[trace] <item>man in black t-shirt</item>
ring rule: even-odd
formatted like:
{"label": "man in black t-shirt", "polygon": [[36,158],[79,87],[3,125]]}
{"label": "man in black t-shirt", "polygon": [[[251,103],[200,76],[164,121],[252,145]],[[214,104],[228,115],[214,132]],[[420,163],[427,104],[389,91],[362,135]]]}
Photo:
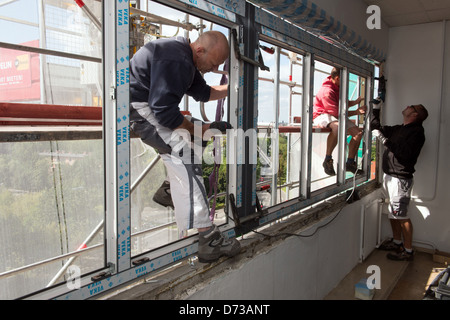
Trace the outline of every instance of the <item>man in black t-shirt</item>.
{"label": "man in black t-shirt", "polygon": [[413,231],[413,226],[408,215],[408,208],[410,200],[413,183],[413,175],[415,171],[415,165],[425,141],[424,129],[422,123],[428,116],[428,112],[422,104],[408,106],[402,111],[403,119],[403,125],[387,126],[380,125],[380,107],[382,103],[379,100],[378,103],[373,105],[373,109],[371,123],[371,129],[375,131],[385,147],[382,162],[382,167],[384,174],[384,186],[385,190],[389,196],[389,218],[393,234],[393,239],[381,245],[380,249],[388,250],[394,252],[388,254],[388,258],[394,260],[404,260],[408,261],[413,259],[412,241]]}

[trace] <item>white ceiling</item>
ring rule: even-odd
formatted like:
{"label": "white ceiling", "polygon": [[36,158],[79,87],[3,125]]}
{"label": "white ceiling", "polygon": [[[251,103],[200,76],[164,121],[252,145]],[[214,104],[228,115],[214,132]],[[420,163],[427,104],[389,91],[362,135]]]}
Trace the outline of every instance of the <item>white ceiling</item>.
{"label": "white ceiling", "polygon": [[381,18],[389,27],[393,27],[441,21],[446,20],[450,20],[450,0],[362,0],[368,5],[374,4],[379,6],[381,10]]}

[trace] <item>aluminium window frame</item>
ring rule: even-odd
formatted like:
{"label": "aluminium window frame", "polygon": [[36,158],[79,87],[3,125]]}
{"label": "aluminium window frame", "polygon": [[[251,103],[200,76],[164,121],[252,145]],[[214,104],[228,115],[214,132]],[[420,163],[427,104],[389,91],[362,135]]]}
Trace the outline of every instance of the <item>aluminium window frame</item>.
{"label": "aluminium window frame", "polygon": [[[129,32],[128,17],[129,11],[128,2],[119,0],[104,1],[104,31],[104,120],[103,124],[105,157],[105,247],[106,258],[105,268],[79,277],[80,287],[74,290],[69,288],[68,283],[75,279],[69,279],[67,283],[61,283],[28,295],[24,299],[53,299],[57,300],[80,299],[89,299],[154,271],[161,270],[172,265],[182,259],[195,254],[198,250],[198,236],[194,235],[171,243],[163,247],[131,257],[130,196],[130,144],[129,121]],[[207,19],[216,19],[221,25],[230,29],[240,30],[235,23],[236,16],[235,12],[240,12],[243,6],[233,6],[233,12],[207,5],[203,2],[197,2],[198,7],[171,0],[158,2]],[[235,236],[233,219],[228,219],[228,223],[219,226],[222,232],[229,237]],[[231,60],[230,70],[241,70],[243,63],[230,54]],[[237,87],[230,93],[230,99],[242,99],[242,92]],[[236,190],[236,176],[231,175],[229,189]],[[239,80],[239,72],[232,71],[230,75]],[[223,0],[223,7],[228,6],[227,2]]]}
{"label": "aluminium window frame", "polygon": [[[302,145],[300,181],[300,193],[299,197],[282,202],[265,209],[256,223],[252,223],[252,227],[259,227],[275,221],[281,218],[309,207],[313,204],[339,194],[358,185],[370,182],[370,162],[368,158],[369,142],[371,138],[371,131],[367,124],[364,129],[364,146],[363,164],[364,174],[359,174],[353,179],[345,178],[345,163],[342,159],[346,159],[346,118],[347,114],[348,76],[350,70],[366,79],[366,85],[365,100],[368,104],[372,96],[371,87],[373,76],[373,66],[366,61],[348,52],[329,44],[296,26],[282,19],[277,20],[272,14],[262,8],[256,8],[255,19],[259,32],[259,39],[296,52],[304,55],[306,64],[303,73],[303,82],[304,88],[302,122]],[[340,143],[338,143],[339,149],[338,179],[336,183],[318,190],[311,192],[311,160],[313,95],[314,65],[315,60],[343,68],[344,86],[341,85],[341,92],[339,136]]]}
{"label": "aluminium window frame", "polygon": [[[274,205],[259,212],[255,212],[255,165],[247,167],[251,169],[244,180],[242,166],[227,164],[228,178],[228,195],[232,194],[244,199],[237,213],[246,229],[259,227],[275,221],[349,189],[355,184],[365,184],[370,174],[370,162],[365,155],[363,167],[367,169],[365,175],[359,175],[352,182],[340,173],[337,184],[312,192],[310,188],[311,182],[312,109],[313,99],[314,62],[322,60],[343,66],[345,75],[351,70],[366,77],[366,102],[373,96],[369,84],[373,74],[367,62],[344,51],[328,44],[329,51],[314,46],[319,39],[279,18],[279,24],[272,30],[264,19],[268,13],[246,1],[244,9],[241,5],[243,1],[232,2],[238,6],[229,7],[229,1],[221,0],[213,1],[217,5],[231,10],[218,9],[206,1],[191,2],[187,0],[158,0],[157,2],[209,19],[216,19],[224,26],[236,31],[239,41],[239,48],[235,48],[230,34],[231,53],[230,68],[230,83],[228,107],[228,119],[234,128],[249,128],[255,121],[242,119],[249,114],[255,116],[257,99],[253,98],[253,107],[250,111],[244,109],[244,100],[258,89],[253,86],[247,89],[243,86],[250,72],[257,75],[256,67],[236,58],[234,54],[235,49],[256,60],[258,54],[256,44],[249,45],[243,40],[249,33],[249,25],[256,30],[253,39],[283,44],[287,48],[304,56],[303,84],[303,102],[302,119],[307,120],[302,126],[302,147],[299,197]],[[57,285],[30,296],[29,298],[64,299],[88,299],[155,271],[171,265],[188,256],[194,255],[198,248],[196,235],[173,242],[161,248],[132,257],[130,247],[130,231],[129,174],[129,100],[127,66],[127,52],[129,43],[128,24],[123,24],[118,28],[118,21],[128,9],[128,2],[115,0],[104,2],[104,16],[105,58],[104,121],[106,194],[105,198],[105,231],[106,255],[105,268],[96,272],[95,277],[91,274],[81,276],[81,287],[76,290],[69,290],[65,283]],[[220,227],[230,237],[242,234],[240,227],[230,218],[229,223]],[[366,125],[364,143],[369,147],[370,131]],[[233,152],[233,159],[236,165],[243,154]],[[120,70],[125,70],[125,83],[121,83]],[[227,208],[231,207],[229,196],[227,198]],[[340,159],[346,154],[341,150]],[[227,216],[231,216],[230,209]]]}

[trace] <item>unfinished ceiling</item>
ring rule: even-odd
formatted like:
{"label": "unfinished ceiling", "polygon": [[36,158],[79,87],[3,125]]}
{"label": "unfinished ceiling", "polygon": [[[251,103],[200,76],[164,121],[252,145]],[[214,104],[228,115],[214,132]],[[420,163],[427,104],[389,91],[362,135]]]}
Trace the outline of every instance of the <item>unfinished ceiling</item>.
{"label": "unfinished ceiling", "polygon": [[450,20],[450,0],[362,0],[368,5],[374,4],[379,6],[381,10],[381,19],[390,27],[395,27],[416,24],[435,22],[446,20]]}

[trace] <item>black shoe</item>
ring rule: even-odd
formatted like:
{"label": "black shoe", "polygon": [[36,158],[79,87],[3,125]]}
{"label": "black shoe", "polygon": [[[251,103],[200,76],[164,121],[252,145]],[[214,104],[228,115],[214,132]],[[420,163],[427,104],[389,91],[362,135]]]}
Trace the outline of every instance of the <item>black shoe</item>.
{"label": "black shoe", "polygon": [[388,259],[398,261],[412,261],[414,258],[414,251],[413,251],[410,253],[404,249],[400,251],[393,253],[388,253],[387,256]]}
{"label": "black shoe", "polygon": [[333,165],[333,159],[328,159],[330,160],[325,160],[323,163],[324,170],[326,174],[331,176],[336,175]]}
{"label": "black shoe", "polygon": [[386,251],[394,251],[399,252],[403,250],[403,245],[401,244],[397,244],[392,240],[394,239],[390,239],[383,242],[378,248],[378,249]]}
{"label": "black shoe", "polygon": [[353,173],[354,174],[356,173],[358,169],[356,163],[354,162],[347,162],[346,165],[346,171],[349,171]]}
{"label": "black shoe", "polygon": [[160,187],[155,193],[153,197],[153,201],[162,206],[166,207],[170,207],[174,209],[173,201],[172,200],[170,190],[170,184],[168,181],[164,181],[162,185]]}

